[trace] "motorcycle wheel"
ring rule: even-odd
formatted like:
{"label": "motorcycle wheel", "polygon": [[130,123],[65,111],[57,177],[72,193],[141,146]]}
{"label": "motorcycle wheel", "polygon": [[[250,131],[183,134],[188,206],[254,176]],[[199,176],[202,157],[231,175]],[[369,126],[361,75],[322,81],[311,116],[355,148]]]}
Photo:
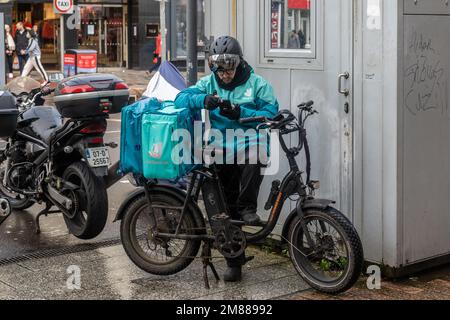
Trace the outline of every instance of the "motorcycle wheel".
{"label": "motorcycle wheel", "polygon": [[108,215],[108,197],[105,185],[102,180],[95,175],[85,162],[78,162],[69,166],[63,173],[63,179],[79,187],[76,191],[63,194],[73,200],[74,206],[71,212],[71,217],[64,215],[65,222],[71,234],[80,239],[86,240],[97,237],[103,230],[106,224]]}
{"label": "motorcycle wheel", "polygon": [[[133,201],[127,208],[122,220],[120,231],[122,244],[129,258],[141,269],[151,274],[158,275],[170,275],[175,274],[183,270],[189,266],[197,255],[201,244],[200,240],[188,240],[168,239],[158,238],[153,236],[153,231],[158,231],[162,233],[170,233],[174,234],[180,218],[181,210],[162,209],[156,208],[150,209],[146,196],[141,196]],[[153,193],[151,196],[151,201],[153,205],[161,207],[179,207],[184,204],[172,197],[162,194],[157,194]],[[192,214],[188,213],[184,215],[180,230],[180,234],[187,234],[191,235],[198,234],[195,229],[195,222]]]}
{"label": "motorcycle wheel", "polygon": [[288,237],[289,243],[289,253],[294,266],[298,273],[310,286],[319,291],[329,294],[337,294],[348,290],[356,283],[362,271],[364,260],[363,249],[359,236],[350,221],[337,210],[330,207],[325,210],[312,209],[306,211],[304,217],[296,217],[291,224]]}

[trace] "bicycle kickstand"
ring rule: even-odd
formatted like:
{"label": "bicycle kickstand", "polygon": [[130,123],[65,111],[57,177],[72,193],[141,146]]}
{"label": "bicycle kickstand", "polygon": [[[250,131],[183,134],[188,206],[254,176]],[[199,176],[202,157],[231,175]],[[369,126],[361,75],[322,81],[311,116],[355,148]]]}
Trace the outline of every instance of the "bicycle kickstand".
{"label": "bicycle kickstand", "polygon": [[210,267],[213,273],[216,280],[216,281],[220,281],[220,278],[212,262],[211,254],[212,256],[211,243],[207,241],[203,244],[201,259],[202,257],[203,267],[203,275],[205,286],[205,288],[209,290],[210,288],[208,276],[208,266]]}
{"label": "bicycle kickstand", "polygon": [[48,216],[48,214],[57,213],[61,212],[56,210],[54,211],[50,211],[50,210],[52,207],[53,206],[47,203],[45,209],[39,212],[35,218],[36,232],[36,234],[40,234],[41,232],[40,224],[39,220],[41,216],[46,215],[44,216]]}

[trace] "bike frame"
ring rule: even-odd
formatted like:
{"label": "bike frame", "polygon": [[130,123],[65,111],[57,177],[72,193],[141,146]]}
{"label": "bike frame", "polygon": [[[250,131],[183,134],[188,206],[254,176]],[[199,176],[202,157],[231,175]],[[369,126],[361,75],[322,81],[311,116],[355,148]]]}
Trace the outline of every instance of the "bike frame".
{"label": "bike frame", "polygon": [[[280,217],[284,204],[291,196],[296,195],[300,196],[299,202],[303,203],[308,196],[307,189],[309,184],[311,165],[310,153],[302,114],[299,114],[300,126],[294,129],[280,128],[279,141],[282,148],[289,162],[290,170],[286,175],[282,182],[274,204],[271,210],[268,221],[259,225],[262,229],[254,234],[245,234],[247,243],[256,243],[268,237],[274,230]],[[199,195],[202,186],[207,180],[214,181],[218,181],[215,165],[208,168],[205,167],[201,169],[193,171],[193,175],[187,191],[187,195],[183,207],[173,209],[181,210],[180,222],[174,234],[166,233],[156,233],[155,236],[165,238],[188,240],[214,240],[214,236],[202,235],[188,235],[179,233],[181,223],[191,203],[198,203]],[[299,168],[296,158],[303,148],[305,152],[306,162],[307,183],[303,183],[302,173]],[[283,137],[294,132],[299,132],[300,144],[298,148],[288,148]],[[159,208],[151,205],[150,186],[154,181],[144,184],[144,186],[149,205],[153,208]],[[243,221],[230,220],[232,224],[238,226],[246,226]],[[218,200],[224,202],[223,193],[219,185],[219,190],[214,191],[223,197]],[[226,210],[226,203],[220,205]],[[168,209],[166,207],[159,209]],[[211,216],[209,218],[211,224]]]}

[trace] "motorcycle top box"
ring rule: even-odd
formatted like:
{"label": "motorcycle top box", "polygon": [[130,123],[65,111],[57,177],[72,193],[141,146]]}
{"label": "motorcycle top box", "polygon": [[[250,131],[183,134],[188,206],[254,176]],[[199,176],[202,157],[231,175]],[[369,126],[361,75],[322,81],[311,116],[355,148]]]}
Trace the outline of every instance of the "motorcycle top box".
{"label": "motorcycle top box", "polygon": [[55,91],[54,101],[57,108],[61,115],[66,118],[82,118],[99,116],[107,114],[113,114],[120,113],[123,107],[128,104],[129,96],[128,86],[119,78],[110,74],[88,74],[70,77],[60,82]]}
{"label": "motorcycle top box", "polygon": [[17,125],[17,118],[19,113],[14,96],[10,93],[5,91],[0,91],[0,138],[7,138],[11,137],[14,133],[16,129]]}

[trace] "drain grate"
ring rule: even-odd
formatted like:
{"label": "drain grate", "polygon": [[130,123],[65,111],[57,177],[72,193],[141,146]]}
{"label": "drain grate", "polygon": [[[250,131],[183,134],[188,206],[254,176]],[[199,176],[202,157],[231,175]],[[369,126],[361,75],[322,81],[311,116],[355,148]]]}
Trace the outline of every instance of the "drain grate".
{"label": "drain grate", "polygon": [[117,238],[94,243],[90,243],[77,245],[69,247],[48,249],[36,252],[32,252],[17,256],[8,258],[0,259],[0,266],[23,262],[37,259],[50,258],[70,254],[90,251],[102,248],[115,246],[121,244],[121,240]]}

